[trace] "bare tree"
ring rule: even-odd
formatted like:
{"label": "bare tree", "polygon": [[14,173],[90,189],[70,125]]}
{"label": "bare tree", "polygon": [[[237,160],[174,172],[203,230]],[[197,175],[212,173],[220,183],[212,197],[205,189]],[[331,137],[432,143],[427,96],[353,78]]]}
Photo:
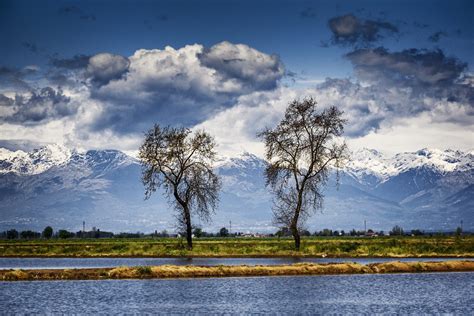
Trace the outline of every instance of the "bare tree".
{"label": "bare tree", "polygon": [[145,198],[149,198],[158,188],[163,187],[169,202],[176,208],[178,223],[186,232],[188,249],[192,249],[192,226],[191,219],[193,215],[198,215],[203,221],[209,221],[212,214],[216,209],[218,201],[218,194],[222,183],[212,169],[216,156],[214,139],[204,131],[192,132],[186,128],[161,127],[156,125],[147,132],[143,143],[140,148],[139,157],[142,167],[142,181],[145,187]]}
{"label": "bare tree", "polygon": [[314,211],[322,206],[323,197],[322,188],[327,182],[331,168],[339,170],[347,158],[347,145],[338,137],[342,136],[345,121],[342,117],[343,112],[333,106],[318,112],[317,103],[314,99],[309,98],[302,101],[295,100],[290,103],[281,122],[273,129],[267,129],[257,135],[264,140],[268,164],[266,170],[266,180],[274,194],[274,203],[273,210],[275,223],[289,228],[294,238],[296,251],[300,249],[300,231],[304,222]]}

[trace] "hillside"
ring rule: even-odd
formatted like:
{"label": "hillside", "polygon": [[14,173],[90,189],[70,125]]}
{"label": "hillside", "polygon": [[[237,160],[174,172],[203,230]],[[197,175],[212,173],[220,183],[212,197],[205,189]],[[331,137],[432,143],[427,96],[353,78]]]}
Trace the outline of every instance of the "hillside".
{"label": "hillside", "polygon": [[[96,150],[81,152],[56,145],[49,145],[30,152],[0,150],[0,229],[42,229],[46,225],[74,230],[81,229],[83,219],[88,227],[94,226],[103,230],[120,231],[135,231],[174,230],[173,215],[166,201],[158,192],[149,200],[144,201],[144,193],[140,178],[140,166],[136,159],[116,150]],[[392,157],[386,157],[375,150],[365,149],[353,153],[352,160],[342,173],[339,188],[332,178],[326,190],[324,208],[311,218],[307,226],[310,230],[329,228],[342,230],[362,229],[364,220],[371,229],[388,230],[397,224],[407,229],[416,228],[427,230],[454,230],[463,219],[465,229],[474,229],[474,158],[473,153],[448,150],[424,149],[411,153],[400,153]],[[275,230],[271,221],[271,195],[265,187],[263,175],[265,162],[252,154],[244,153],[237,157],[223,157],[217,162],[216,168],[223,181],[220,206],[211,224],[201,223],[196,218],[195,223],[209,230],[216,230],[232,221],[232,230],[269,232]]]}

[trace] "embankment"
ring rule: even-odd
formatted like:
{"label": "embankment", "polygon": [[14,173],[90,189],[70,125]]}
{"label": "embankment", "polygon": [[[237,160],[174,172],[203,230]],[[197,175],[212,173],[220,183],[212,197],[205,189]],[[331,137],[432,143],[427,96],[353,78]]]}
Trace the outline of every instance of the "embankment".
{"label": "embankment", "polygon": [[19,270],[0,270],[0,280],[9,281],[54,280],[89,280],[112,279],[140,279],[163,278],[192,278],[215,277],[274,276],[315,275],[344,274],[410,273],[431,272],[474,272],[474,261],[415,262],[395,262],[375,263],[366,265],[354,263],[338,263],[318,264],[304,263],[289,265],[259,266],[178,266],[165,265],[161,266],[120,267],[112,268],[70,269]]}

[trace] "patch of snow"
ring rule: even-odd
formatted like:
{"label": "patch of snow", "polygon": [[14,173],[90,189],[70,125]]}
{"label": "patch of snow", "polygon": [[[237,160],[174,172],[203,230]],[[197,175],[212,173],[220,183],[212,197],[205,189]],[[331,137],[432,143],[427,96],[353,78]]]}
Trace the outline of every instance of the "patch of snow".
{"label": "patch of snow", "polygon": [[107,164],[109,169],[114,167],[125,166],[136,163],[138,163],[137,159],[129,156],[119,151],[113,150],[102,150],[83,152],[67,149],[69,148],[56,144],[51,144],[29,152],[19,151],[14,152],[0,147],[0,174],[4,173],[13,172],[18,174],[31,175],[39,174],[44,172],[55,166],[60,166],[69,163],[73,163],[77,165],[86,164],[93,166],[103,164]]}
{"label": "patch of snow", "polygon": [[424,167],[431,168],[439,172],[444,173],[458,171],[463,171],[472,169],[474,165],[474,156],[470,153],[464,153],[460,151],[431,149],[426,148],[413,152],[406,152],[397,154],[392,157],[387,157],[380,153],[372,149],[365,149],[352,152],[352,159],[345,168],[345,171],[360,180],[367,175],[372,175],[378,178],[381,182],[385,181],[389,178],[409,170]]}
{"label": "patch of snow", "polygon": [[13,152],[3,148],[0,152],[0,173],[14,172],[17,173],[30,175],[42,173],[54,166],[60,165],[67,162],[71,156],[72,151],[65,147],[57,144],[52,144],[29,152],[25,152],[20,150]]}
{"label": "patch of snow", "polygon": [[[474,169],[474,151],[465,152],[452,150],[443,150],[425,148],[414,152],[399,153],[391,157],[386,156],[376,150],[365,148],[352,153],[351,160],[343,170],[359,181],[364,182],[368,179],[375,178],[379,182],[383,182],[392,177],[409,170],[425,167],[430,168],[444,174],[450,172],[470,170]],[[60,145],[52,144],[29,152],[8,150],[0,147],[0,174],[11,172],[28,175],[38,174],[46,171],[54,166],[58,166],[68,163],[73,163],[77,165],[85,164],[92,166],[106,165],[107,169],[139,163],[136,158],[116,150],[94,150],[83,152],[72,150]],[[235,157],[218,157],[215,168],[221,170],[228,170],[235,169],[234,175],[264,169],[266,165],[264,160],[248,152],[245,152]]]}

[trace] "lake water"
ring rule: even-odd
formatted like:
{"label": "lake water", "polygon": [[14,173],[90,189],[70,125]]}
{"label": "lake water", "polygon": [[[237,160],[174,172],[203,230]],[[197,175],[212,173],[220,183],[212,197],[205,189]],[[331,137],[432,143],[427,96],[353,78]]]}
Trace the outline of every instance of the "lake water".
{"label": "lake water", "polygon": [[197,265],[201,266],[224,265],[268,265],[291,264],[301,262],[325,263],[330,262],[357,262],[363,264],[378,262],[394,261],[398,260],[403,261],[432,261],[455,260],[461,260],[466,258],[191,258],[92,258],[0,258],[0,269],[45,269],[54,268],[58,269],[63,268],[94,268],[124,266],[145,266],[166,265]]}
{"label": "lake water", "polygon": [[9,313],[67,313],[107,313],[196,314],[240,314],[244,313],[269,314],[325,314],[329,313],[348,314],[436,314],[443,313],[470,315],[474,315],[474,273],[428,273],[422,274],[352,275],[324,276],[230,278],[143,280],[58,281],[10,282],[0,282],[0,310]]}

